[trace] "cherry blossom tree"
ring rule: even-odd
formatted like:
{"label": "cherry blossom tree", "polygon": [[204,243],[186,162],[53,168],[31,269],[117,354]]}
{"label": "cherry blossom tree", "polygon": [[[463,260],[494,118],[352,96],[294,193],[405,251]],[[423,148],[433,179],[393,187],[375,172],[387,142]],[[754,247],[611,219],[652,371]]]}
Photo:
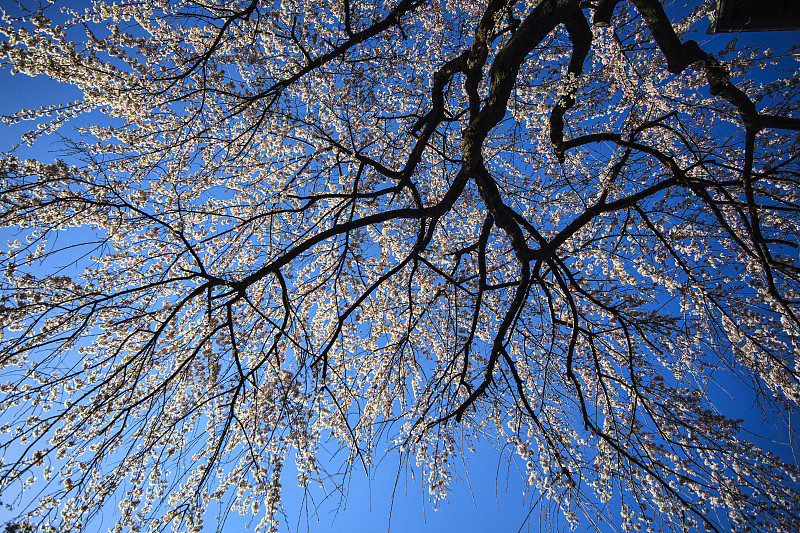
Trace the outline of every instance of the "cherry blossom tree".
{"label": "cherry blossom tree", "polygon": [[[119,507],[113,531],[209,531],[208,518],[223,509],[254,516],[260,532],[280,528],[282,483],[325,494],[352,470],[369,470],[387,450],[400,455],[427,487],[433,502],[448,497],[457,462],[481,439],[509,448],[531,490],[558,507],[569,526],[611,512],[618,530],[800,531],[800,472],[794,459],[782,459],[740,419],[726,398],[751,397],[766,418],[790,435],[800,408],[800,216],[800,83],[797,51],[703,43],[710,4],[665,6],[655,0],[387,0],[369,1],[149,0],[85,6],[52,1],[8,8],[0,27],[2,64],[14,73],[46,77],[79,88],[82,98],[3,117],[7,125],[29,120],[36,125],[0,163],[3,238],[0,353],[1,491],[29,503],[18,520],[58,532],[94,530],[105,507]],[[37,146],[61,133],[60,159],[17,157],[26,144]],[[74,133],[61,126],[78,116]]]}

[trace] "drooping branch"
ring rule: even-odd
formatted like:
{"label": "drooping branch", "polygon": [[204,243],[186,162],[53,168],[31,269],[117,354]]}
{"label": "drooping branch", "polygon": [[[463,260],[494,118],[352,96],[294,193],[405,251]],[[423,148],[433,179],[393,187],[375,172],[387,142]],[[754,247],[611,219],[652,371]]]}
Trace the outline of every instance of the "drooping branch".
{"label": "drooping branch", "polygon": [[564,123],[563,117],[568,110],[574,106],[578,85],[578,79],[582,72],[584,62],[590,50],[593,34],[585,17],[580,9],[577,9],[566,18],[565,24],[573,49],[567,72],[568,76],[565,82],[565,93],[560,99],[552,111],[550,117],[550,138],[557,158],[562,164],[565,160],[565,153],[563,137]]}
{"label": "drooping branch", "polygon": [[[72,147],[81,178],[63,180],[58,168],[29,164],[24,178],[0,168],[3,220],[24,243],[11,243],[0,259],[0,387],[12,434],[26,440],[15,463],[0,465],[0,489],[23,483],[49,460],[69,462],[58,506],[44,510],[55,518],[61,510],[64,525],[95,513],[99,502],[120,501],[124,521],[145,530],[149,517],[199,531],[199,520],[213,505],[248,512],[251,503],[267,507],[264,529],[281,522],[280,476],[288,453],[296,452],[299,480],[304,490],[317,483],[341,484],[359,459],[366,472],[386,442],[419,461],[420,476],[437,499],[458,488],[448,484],[459,443],[488,437],[502,449],[513,449],[530,488],[563,504],[567,520],[577,528],[581,511],[617,502],[631,520],[622,527],[797,530],[796,467],[743,444],[738,433],[744,426],[717,413],[725,410],[706,393],[716,379],[742,380],[771,409],[768,414],[792,419],[797,410],[798,380],[791,348],[797,343],[798,174],[792,144],[767,128],[800,129],[800,119],[757,113],[760,95],[737,89],[724,65],[692,42],[683,43],[658,2],[637,0],[614,17],[619,1],[537,0],[527,13],[514,0],[448,3],[448,11],[420,0],[395,0],[378,9],[352,0],[280,9],[245,0],[221,7],[189,4],[170,12],[159,3],[100,5],[73,17],[67,34],[38,18],[13,20],[0,39],[7,61],[72,66],[66,77],[81,88],[112,87],[89,105],[109,106],[113,124],[100,123]],[[74,258],[61,232],[86,229],[94,257]],[[108,21],[112,37],[71,43],[74,30]],[[600,41],[591,65],[589,15],[598,28],[614,24],[614,41]],[[167,89],[151,106],[107,99]],[[745,124],[745,143],[731,144],[729,107]],[[698,78],[668,75],[657,61],[664,55],[670,73],[702,67]],[[7,457],[16,455],[17,437],[0,445]],[[338,473],[325,462],[343,457]]]}
{"label": "drooping branch", "polygon": [[695,62],[702,62],[712,94],[722,97],[737,109],[747,129],[756,133],[765,127],[800,129],[800,119],[769,116],[761,117],[754,103],[744,92],[731,82],[728,70],[724,65],[704,51],[694,40],[683,42],[679,39],[661,3],[657,0],[632,0],[646,22],[657,44],[667,61],[669,73],[679,74]]}

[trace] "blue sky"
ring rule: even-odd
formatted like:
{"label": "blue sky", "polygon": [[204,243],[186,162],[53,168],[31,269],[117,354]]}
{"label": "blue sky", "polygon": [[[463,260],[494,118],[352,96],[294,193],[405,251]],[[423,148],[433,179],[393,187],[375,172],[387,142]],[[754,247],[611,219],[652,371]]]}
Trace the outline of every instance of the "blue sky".
{"label": "blue sky", "polygon": [[[346,501],[340,506],[340,495],[334,493],[328,501],[320,502],[323,493],[317,489],[313,494],[319,504],[319,517],[310,516],[310,531],[324,531],[348,533],[370,533],[388,531],[395,533],[412,533],[420,531],[457,531],[465,533],[483,531],[488,528],[511,532],[540,530],[540,510],[545,513],[547,506],[530,513],[530,498],[522,497],[526,488],[515,466],[500,460],[497,452],[487,444],[482,444],[476,453],[462,457],[469,468],[469,475],[464,475],[463,465],[459,472],[462,479],[454,482],[449,501],[441,503],[437,512],[429,501],[427,492],[407,468],[398,476],[396,457],[386,457],[374,471],[374,476],[369,482],[362,469],[355,470],[350,478]],[[22,108],[35,108],[81,98],[80,92],[70,86],[47,79],[10,74],[8,70],[0,69],[0,114],[11,114]],[[284,484],[286,520],[292,530],[306,531],[305,518],[301,518],[302,491],[295,487],[293,466],[290,462],[286,467]],[[48,162],[60,156],[57,135],[42,137],[33,147],[22,146],[14,154],[21,158],[34,157]],[[36,122],[22,122],[14,126],[0,128],[0,145],[4,151],[18,142],[19,136],[35,127]],[[224,531],[240,531],[247,523],[243,517],[229,515]],[[88,117],[81,117],[64,126],[59,134],[69,136],[78,123],[88,123]],[[14,515],[0,508],[0,526]],[[8,229],[0,230],[2,240],[12,238]],[[390,521],[390,505],[393,491],[394,495]],[[8,495],[4,495],[2,502],[9,501]]]}
{"label": "blue sky", "polygon": [[[526,487],[514,464],[508,462],[509,452],[502,455],[485,443],[474,453],[463,457],[468,467],[468,475],[462,466],[459,470],[461,479],[453,484],[451,497],[435,511],[419,481],[412,479],[410,470],[404,469],[398,474],[396,458],[389,456],[379,464],[373,478],[368,481],[363,471],[356,470],[351,477],[344,504],[340,507],[337,495],[319,505],[319,517],[312,516],[307,526],[312,531],[366,533],[389,531],[397,533],[413,533],[419,531],[456,531],[464,533],[483,531],[487,528],[505,532],[562,530],[567,527],[556,510],[546,504],[530,511],[537,494],[525,494]],[[33,108],[80,98],[79,92],[62,84],[46,80],[9,75],[8,70],[0,70],[0,114],[8,114],[23,108]],[[301,493],[292,486],[293,472],[290,464],[285,479],[286,517],[291,530],[307,530],[304,517],[297,521],[302,509]],[[769,431],[747,395],[737,391],[736,397],[729,399],[740,405],[741,415],[754,430]],[[43,139],[33,148],[21,148],[17,154],[21,157],[36,157],[46,161],[54,159],[57,155],[50,143],[58,139],[51,136]],[[800,32],[750,34],[743,36],[743,40],[776,44],[800,42]],[[28,122],[10,128],[0,127],[0,145],[5,151],[22,132],[29,130],[34,123]],[[239,531],[242,524],[240,518],[231,516],[225,531]],[[4,510],[0,509],[0,524],[11,516]],[[75,124],[74,120],[61,131],[67,136]],[[730,37],[722,35],[708,39],[723,42]],[[719,390],[719,398],[725,402],[725,394]],[[718,47],[700,42],[710,50]],[[392,510],[390,524],[389,517],[390,501]],[[775,435],[778,440],[786,435]]]}

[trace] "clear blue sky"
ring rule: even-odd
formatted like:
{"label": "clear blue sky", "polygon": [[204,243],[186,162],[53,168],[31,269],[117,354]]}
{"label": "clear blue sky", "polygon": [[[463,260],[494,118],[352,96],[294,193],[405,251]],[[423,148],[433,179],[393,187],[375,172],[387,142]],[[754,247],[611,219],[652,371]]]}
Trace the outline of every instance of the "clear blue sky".
{"label": "clear blue sky", "polygon": [[[485,444],[475,453],[464,457],[469,469],[469,476],[460,468],[462,479],[452,485],[453,493],[448,502],[441,504],[440,511],[434,511],[425,489],[403,471],[397,476],[397,460],[390,456],[378,466],[375,477],[368,483],[362,470],[356,470],[352,476],[345,507],[340,507],[336,496],[319,506],[319,517],[311,517],[309,528],[313,532],[371,533],[389,530],[389,508],[393,493],[391,531],[397,533],[413,533],[421,531],[432,531],[468,533],[490,530],[506,532],[563,530],[566,526],[557,509],[550,509],[547,504],[536,509],[529,516],[531,497],[537,498],[538,494],[523,495],[526,488],[514,465],[500,459],[496,451]],[[0,114],[8,114],[23,108],[32,108],[80,98],[80,94],[70,87],[47,80],[11,75],[0,68]],[[285,486],[287,519],[292,530],[296,529],[300,508],[299,491],[293,488],[293,469],[290,463],[286,473]],[[742,37],[753,42],[776,43],[800,43],[800,32],[750,34]],[[34,149],[22,149],[17,154],[22,157],[35,156],[46,161],[54,159],[58,154],[48,152],[50,142],[58,139],[49,137],[39,142]],[[0,147],[5,151],[20,134],[34,125],[30,121],[12,128],[0,127]],[[741,414],[753,428],[758,428],[763,422],[751,408],[749,398],[740,395],[736,398],[742,409]],[[238,517],[230,516],[225,531],[240,531],[242,523]],[[10,517],[5,510],[0,509],[0,524]],[[74,122],[63,129],[63,134],[69,135]],[[301,519],[299,530],[306,531],[305,520]],[[726,40],[729,36],[717,36],[715,40]],[[213,530],[213,524],[208,520],[209,530]],[[4,495],[3,501],[9,501],[8,495]]]}
{"label": "clear blue sky", "polygon": [[[397,459],[388,457],[377,467],[373,481],[368,482],[362,469],[355,470],[351,478],[346,505],[341,508],[336,494],[330,500],[319,504],[319,517],[312,517],[309,525],[312,532],[373,533],[388,531],[395,533],[410,533],[429,531],[471,533],[490,529],[514,533],[525,524],[523,531],[540,531],[540,509],[535,509],[526,523],[530,508],[530,498],[522,498],[526,488],[514,466],[507,462],[500,463],[497,452],[486,444],[475,453],[464,457],[469,469],[468,481],[461,466],[462,479],[453,483],[453,493],[447,502],[441,503],[439,511],[434,511],[426,490],[404,470],[397,481]],[[70,86],[42,78],[32,78],[22,75],[11,76],[7,70],[0,69],[0,114],[10,114],[22,108],[33,108],[81,98],[80,92]],[[297,528],[302,494],[294,485],[294,469],[289,457],[284,480],[287,520],[293,532]],[[34,157],[47,162],[59,157],[58,137],[52,135],[41,138],[33,148],[22,147],[14,154],[21,158]],[[20,135],[35,127],[35,122],[23,122],[13,127],[0,127],[0,146],[4,152],[18,141]],[[229,515],[225,532],[241,531],[246,523],[237,515]],[[61,135],[69,136],[76,125],[88,122],[87,117],[81,117],[78,121],[74,120],[60,130]],[[0,507],[0,526],[14,515]],[[396,479],[398,484],[395,490],[390,529],[389,508]],[[10,238],[7,230],[0,230],[0,239]],[[298,530],[306,531],[304,518]],[[1,501],[8,502],[10,495],[4,495]],[[213,532],[210,516],[206,523]],[[320,498],[321,492],[316,490],[314,496]]]}

